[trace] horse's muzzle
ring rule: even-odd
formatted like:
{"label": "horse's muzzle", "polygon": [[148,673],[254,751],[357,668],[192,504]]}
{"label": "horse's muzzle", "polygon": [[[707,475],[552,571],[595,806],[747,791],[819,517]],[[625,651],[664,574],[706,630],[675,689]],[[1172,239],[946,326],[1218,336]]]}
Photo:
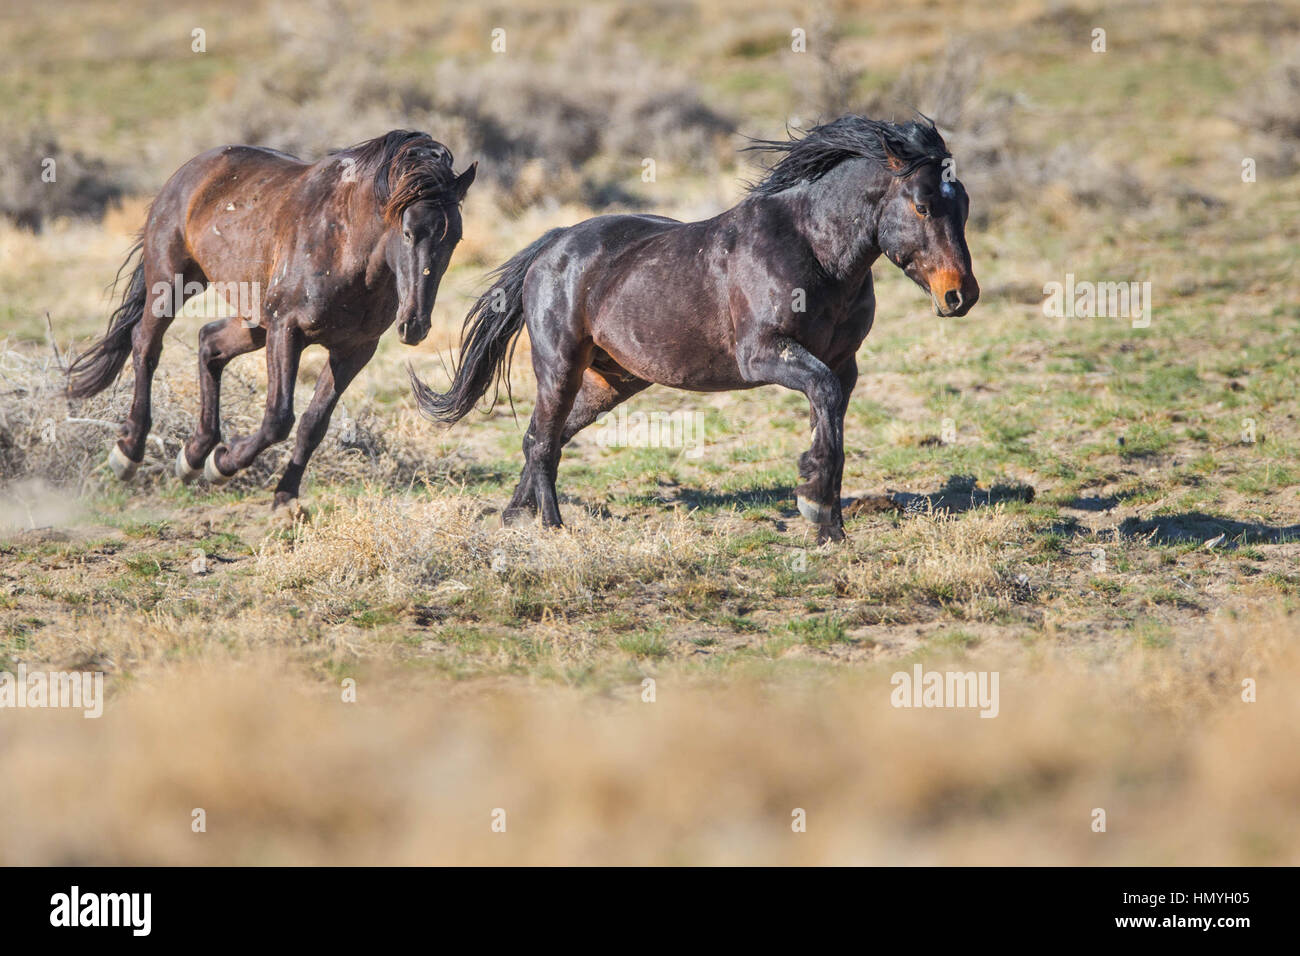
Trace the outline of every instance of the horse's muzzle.
{"label": "horse's muzzle", "polygon": [[423,341],[427,336],[430,329],[430,325],[412,320],[399,322],[397,329],[400,341],[407,345],[416,345]]}
{"label": "horse's muzzle", "polygon": [[942,290],[931,288],[931,294],[936,313],[939,317],[958,317],[966,315],[977,302],[980,294],[979,286],[973,277],[967,277],[965,281]]}

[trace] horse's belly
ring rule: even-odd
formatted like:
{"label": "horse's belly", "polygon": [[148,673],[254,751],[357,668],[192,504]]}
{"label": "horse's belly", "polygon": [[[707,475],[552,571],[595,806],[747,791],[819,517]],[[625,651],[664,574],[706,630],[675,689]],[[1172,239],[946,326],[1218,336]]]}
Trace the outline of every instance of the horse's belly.
{"label": "horse's belly", "polygon": [[723,340],[716,330],[693,329],[679,324],[671,329],[634,322],[624,322],[612,328],[593,332],[593,341],[622,367],[636,376],[656,384],[696,391],[716,391],[748,387],[741,377],[729,339]]}

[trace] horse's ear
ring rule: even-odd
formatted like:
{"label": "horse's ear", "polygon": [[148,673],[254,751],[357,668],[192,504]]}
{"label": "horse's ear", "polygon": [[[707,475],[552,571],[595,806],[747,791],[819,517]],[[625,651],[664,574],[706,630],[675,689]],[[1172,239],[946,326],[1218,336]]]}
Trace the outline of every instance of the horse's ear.
{"label": "horse's ear", "polygon": [[477,167],[477,160],[455,179],[454,186],[458,201],[463,200],[468,189],[475,179]]}

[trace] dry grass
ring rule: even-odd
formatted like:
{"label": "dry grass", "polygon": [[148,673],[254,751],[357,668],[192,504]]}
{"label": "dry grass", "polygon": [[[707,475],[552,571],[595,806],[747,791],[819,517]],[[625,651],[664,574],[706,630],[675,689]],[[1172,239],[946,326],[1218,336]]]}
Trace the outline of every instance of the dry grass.
{"label": "dry grass", "polygon": [[503,589],[542,581],[561,602],[579,602],[596,592],[614,589],[631,582],[645,583],[708,572],[708,564],[719,559],[718,548],[710,548],[709,533],[680,515],[638,525],[632,532],[604,521],[580,520],[562,534],[539,535],[534,528],[501,528],[484,520],[484,508],[472,500],[442,496],[428,503],[367,499],[332,512],[319,526],[298,525],[291,541],[271,541],[259,551],[257,569],[273,587],[302,587],[320,599],[365,585],[397,599],[420,587],[453,586],[490,572]]}
{"label": "dry grass", "polygon": [[[1031,665],[985,660],[980,667],[1001,668],[1001,715],[988,721],[971,712],[891,708],[887,666],[808,685],[692,681],[662,674],[649,704],[633,682],[606,696],[485,690],[471,696],[434,694],[410,675],[361,677],[355,704],[342,703],[340,688],[295,678],[290,662],[273,658],[177,668],[112,697],[100,722],[49,712],[25,712],[0,741],[1,863],[512,864],[742,863],[1296,864],[1300,835],[1293,809],[1300,787],[1293,762],[1277,758],[1300,747],[1294,619],[1262,618],[1225,627],[1204,657],[1187,662],[1136,652],[1095,673],[1054,658]],[[1258,679],[1259,703],[1240,702],[1241,678]],[[207,833],[191,833],[192,809],[207,811]],[[793,809],[807,811],[807,833],[791,832]],[[1107,812],[1106,833],[1090,830],[1094,807]],[[491,813],[505,809],[507,832],[491,832]]]}
{"label": "dry grass", "polygon": [[868,559],[850,564],[840,572],[835,585],[841,597],[880,606],[919,600],[976,607],[985,615],[996,609],[1001,602],[1029,596],[1027,584],[1018,586],[1011,574],[999,564],[1000,543],[1019,534],[1018,522],[1009,517],[999,505],[962,518],[942,512],[919,516],[907,523],[908,535],[891,545],[873,552]]}

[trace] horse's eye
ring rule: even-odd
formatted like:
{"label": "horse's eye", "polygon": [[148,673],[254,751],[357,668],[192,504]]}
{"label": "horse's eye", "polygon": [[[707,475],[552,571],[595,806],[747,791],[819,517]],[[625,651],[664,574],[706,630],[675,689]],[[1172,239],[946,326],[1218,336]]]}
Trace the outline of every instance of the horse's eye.
{"label": "horse's eye", "polygon": [[920,217],[925,218],[929,216],[929,205],[922,203],[918,203],[913,206]]}
{"label": "horse's eye", "polygon": [[411,231],[408,229],[403,229],[403,237],[406,243],[409,244],[412,242],[413,238]]}

